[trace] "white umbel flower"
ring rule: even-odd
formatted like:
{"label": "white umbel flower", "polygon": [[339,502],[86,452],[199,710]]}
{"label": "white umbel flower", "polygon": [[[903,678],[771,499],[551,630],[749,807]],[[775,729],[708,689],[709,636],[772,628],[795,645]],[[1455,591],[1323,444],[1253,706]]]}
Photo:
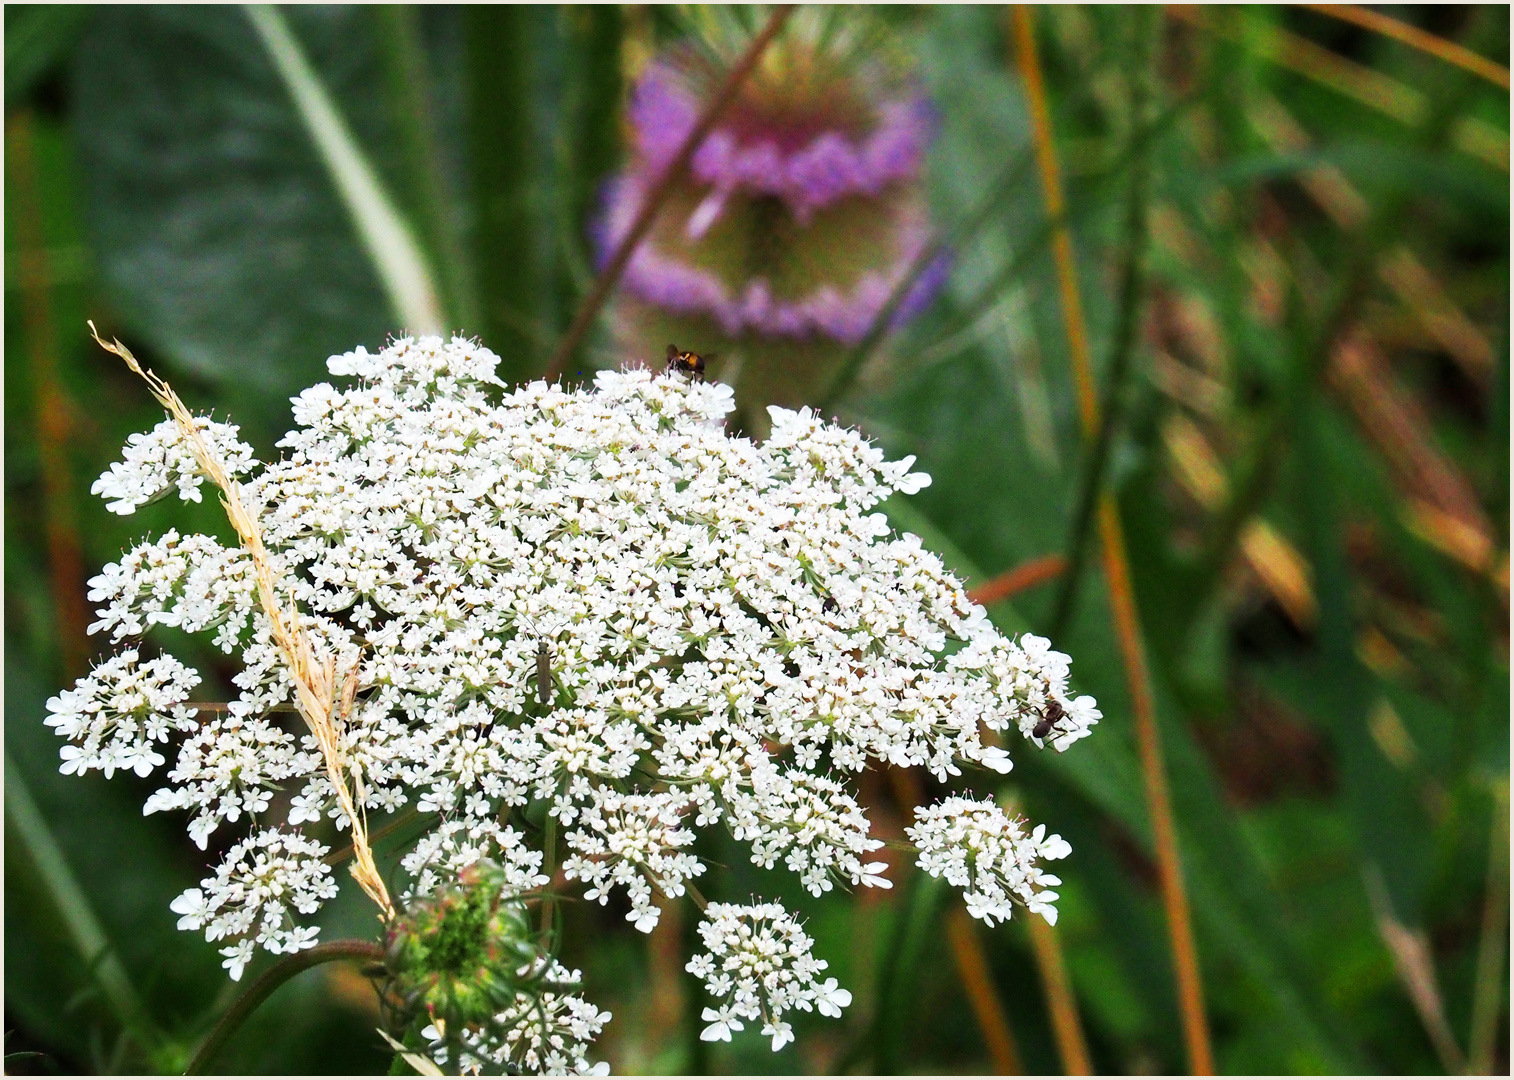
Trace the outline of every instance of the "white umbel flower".
{"label": "white umbel flower", "polygon": [[[115,464],[92,485],[91,492],[108,500],[107,509],[117,514],[131,514],[139,507],[155,501],[176,487],[181,500],[201,502],[200,488],[204,477],[176,422],[169,418],[148,433],[130,435],[121,462]],[[251,447],[238,441],[238,427],[197,417],[200,434],[231,476],[246,475],[255,464]]]}
{"label": "white umbel flower", "polygon": [[318,928],[295,925],[291,909],[305,915],[315,912],[323,902],[336,895],[337,887],[323,856],[328,852],[326,846],[296,834],[269,829],[230,848],[213,877],[202,880],[200,887],[187,890],[171,903],[172,910],[180,914],[179,930],[204,930],[207,941],[235,938],[235,944],[221,950],[233,980],[239,980],[255,943],[274,953],[293,953],[316,944]]}
{"label": "white umbel flower", "polygon": [[[514,1005],[495,1016],[492,1034],[468,1032],[461,1037],[462,1046],[456,1071],[462,1075],[496,1074],[500,1072],[554,1075],[608,1075],[608,1062],[589,1063],[589,1046],[612,1017],[578,995],[549,990],[537,995],[519,994]],[[449,1048],[444,1033],[434,1025],[422,1029],[422,1036],[431,1040],[430,1055],[438,1065],[449,1065]],[[583,973],[566,969],[553,960],[544,977],[559,988],[579,985]]]}
{"label": "white umbel flower", "polygon": [[1059,895],[1049,889],[1062,883],[1060,879],[1041,870],[1039,861],[1065,858],[1072,849],[1058,834],[1047,837],[1045,824],[1027,833],[1022,822],[1010,817],[992,801],[953,797],[928,808],[916,809],[916,823],[905,831],[919,848],[919,867],[963,891],[968,913],[990,925],[1010,919],[1015,901],[1042,915],[1053,926],[1058,916],[1053,903]]}
{"label": "white umbel flower", "polygon": [[800,922],[776,902],[744,905],[709,904],[698,930],[707,952],[693,956],[685,969],[705,982],[706,990],[720,1003],[718,1009],[704,1008],[702,1017],[707,1024],[700,1036],[703,1041],[730,1041],[732,1032],[743,1030],[745,1021],[764,1021],[763,1034],[771,1038],[774,1052],[793,1039],[791,1028],[781,1017],[796,1009],[837,1017],[851,1001],[851,992],[839,987],[835,978],[818,979],[829,964],[812,956],[813,940],[803,932]]}
{"label": "white umbel flower", "polygon": [[168,740],[170,732],[195,730],[193,715],[183,704],[200,679],[197,673],[167,654],[142,663],[138,650],[128,649],[99,663],[73,687],[46,701],[48,716],[44,723],[70,742],[60,749],[63,774],[83,773],[98,768],[109,778],[117,768],[145,777],[166,760],[155,748]]}
{"label": "white umbel flower", "polygon": [[[1091,699],[1069,699],[1067,659],[1040,638],[1006,639],[916,536],[895,536],[877,505],[893,493],[918,491],[930,478],[808,410],[772,409],[773,436],[762,446],[724,433],[732,390],[639,370],[599,373],[592,388],[570,390],[537,382],[506,393],[492,373],[498,358],[472,341],[425,338],[332,358],[327,367],[347,385],[318,384],[297,397],[283,460],[259,466],[228,425],[201,422],[266,550],[257,566],[244,549],[174,532],[139,545],[90,583],[100,631],[129,640],[160,624],[209,635],[241,664],[229,710],[188,722],[176,759],[148,811],[185,811],[198,846],[230,823],[291,847],[304,825],[327,820],[347,831],[351,812],[423,811],[435,822],[404,857],[408,895],[428,893],[477,858],[497,860],[522,892],[542,885],[554,871],[522,837],[540,835],[522,816],[531,800],[544,800],[568,861],[562,867],[595,900],[624,887],[640,930],[656,925],[653,890],[677,897],[705,868],[689,851],[696,830],[722,825],[748,847],[754,864],[790,869],[813,895],[841,886],[888,886],[852,779],[871,762],[925,767],[944,782],[971,766],[1006,772],[1011,760],[993,734],[1011,730],[1064,750],[1099,717]],[[96,485],[124,513],[173,485],[194,499],[201,473],[173,425],[159,425]],[[317,656],[328,658],[345,695],[329,742],[321,744],[288,710],[301,700],[273,631],[258,574]],[[806,944],[779,980],[714,1023],[728,1035],[756,1007],[776,1045],[793,1037],[779,1014],[794,1007],[838,1011],[846,992],[817,984]],[[64,757],[141,768],[127,709],[88,729],[82,703],[103,693],[83,680],[53,711],[66,738],[86,740]],[[253,940],[286,948],[294,938],[255,933],[248,924],[228,962],[245,964]],[[788,915],[760,915],[766,933],[791,945],[803,936]],[[331,754],[351,781],[351,797],[331,784]],[[1056,735],[1032,733],[1054,712]],[[142,738],[161,742],[161,722]]]}

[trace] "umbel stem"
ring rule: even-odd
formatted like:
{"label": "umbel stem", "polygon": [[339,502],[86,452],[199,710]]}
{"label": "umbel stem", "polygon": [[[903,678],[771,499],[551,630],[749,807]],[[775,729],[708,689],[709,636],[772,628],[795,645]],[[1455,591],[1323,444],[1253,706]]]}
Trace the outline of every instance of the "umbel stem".
{"label": "umbel stem", "polygon": [[324,943],[284,957],[254,980],[223,1014],[197,1051],[185,1071],[185,1075],[199,1075],[251,1013],[277,989],[292,978],[314,966],[337,960],[382,961],[385,953],[377,943],[362,940],[348,939]]}
{"label": "umbel stem", "polygon": [[366,830],[366,815],[350,786],[340,736],[357,694],[359,657],[355,657],[338,684],[336,655],[319,655],[302,629],[296,608],[285,612],[279,602],[275,574],[261,537],[257,515],[242,502],[239,486],[208,447],[193,416],[167,382],[142,367],[129,350],[117,340],[107,343],[100,337],[91,320],[88,324],[99,346],[121,357],[130,369],[146,381],[152,393],[174,419],[203,473],[220,489],[226,513],[253,565],[259,602],[271,625],[273,639],[283,656],[296,690],[298,710],[319,745],[329,780],[334,787],[341,809],[351,823],[354,859],[351,869],[353,877],[380,909],[387,923],[397,914],[376,866]]}

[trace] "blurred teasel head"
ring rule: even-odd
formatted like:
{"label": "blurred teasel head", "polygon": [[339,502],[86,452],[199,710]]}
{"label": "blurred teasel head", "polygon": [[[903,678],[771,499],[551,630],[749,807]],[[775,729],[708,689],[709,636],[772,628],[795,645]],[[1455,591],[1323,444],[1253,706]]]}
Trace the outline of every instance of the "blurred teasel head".
{"label": "blurred teasel head", "polygon": [[[891,317],[897,325],[921,310],[944,275],[944,259],[918,273],[918,263],[931,241],[922,176],[935,121],[931,107],[885,28],[872,19],[840,18],[834,9],[802,8],[787,22],[674,184],[649,234],[629,262],[611,318],[618,346],[629,355],[655,362],[670,344],[714,356],[710,376],[737,386],[738,423],[750,435],[766,434],[768,404],[795,407],[826,394],[847,355],[886,313],[896,289],[904,289]],[[692,37],[651,60],[636,82],[628,106],[632,160],[610,186],[596,239],[603,262],[630,229],[646,198],[713,98],[764,17],[706,8]]]}

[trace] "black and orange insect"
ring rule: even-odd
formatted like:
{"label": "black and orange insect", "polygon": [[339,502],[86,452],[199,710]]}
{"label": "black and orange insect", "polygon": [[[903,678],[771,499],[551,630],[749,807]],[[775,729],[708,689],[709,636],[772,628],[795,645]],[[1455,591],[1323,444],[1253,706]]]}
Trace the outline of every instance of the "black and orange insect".
{"label": "black and orange insect", "polygon": [[1060,702],[1055,699],[1051,699],[1043,710],[1042,718],[1033,729],[1032,734],[1035,738],[1043,739],[1055,729],[1058,723],[1065,715],[1065,711]]}
{"label": "black and orange insect", "polygon": [[717,354],[700,355],[690,351],[680,350],[675,344],[668,344],[667,349],[667,363],[666,370],[670,372],[679,372],[692,375],[702,381],[705,375],[707,361],[715,359]]}

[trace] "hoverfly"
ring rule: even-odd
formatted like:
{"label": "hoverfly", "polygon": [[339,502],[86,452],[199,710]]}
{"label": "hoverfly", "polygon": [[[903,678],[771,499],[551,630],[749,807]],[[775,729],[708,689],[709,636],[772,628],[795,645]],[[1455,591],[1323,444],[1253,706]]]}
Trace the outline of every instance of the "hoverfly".
{"label": "hoverfly", "polygon": [[1042,719],[1034,726],[1032,734],[1035,738],[1044,739],[1057,728],[1057,724],[1065,715],[1065,711],[1060,702],[1055,699],[1051,699],[1043,710]]}
{"label": "hoverfly", "polygon": [[693,352],[681,350],[674,344],[668,344],[666,371],[689,374],[702,381],[704,380],[707,361],[715,359],[717,354],[700,355]]}

